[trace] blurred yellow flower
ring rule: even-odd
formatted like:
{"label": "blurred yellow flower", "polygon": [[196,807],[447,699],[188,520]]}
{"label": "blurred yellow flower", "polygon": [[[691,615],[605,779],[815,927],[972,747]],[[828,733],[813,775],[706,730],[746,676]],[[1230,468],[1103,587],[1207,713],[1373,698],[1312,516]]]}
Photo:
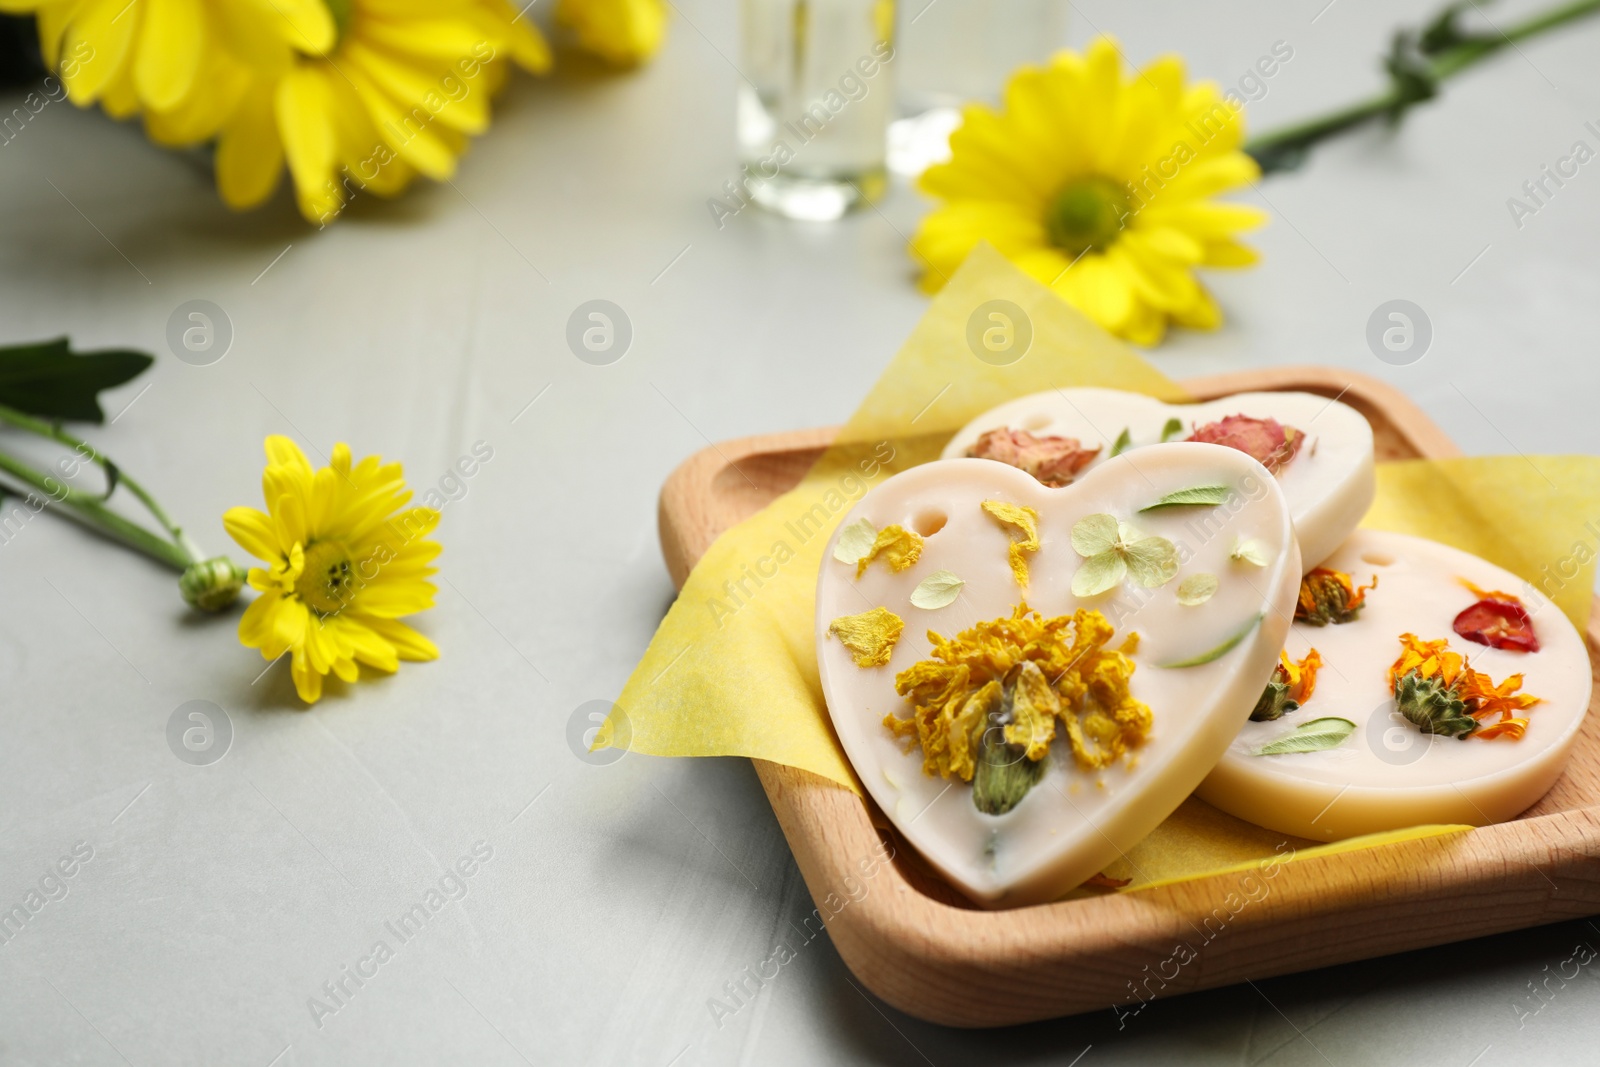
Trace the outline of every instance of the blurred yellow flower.
{"label": "blurred yellow flower", "polygon": [[919,181],[920,190],[942,201],[921,223],[910,250],[926,266],[923,287],[936,291],[978,242],[985,241],[1110,332],[1146,346],[1160,342],[1169,323],[1207,329],[1221,324],[1221,310],[1193,274],[1194,267],[1241,267],[1256,262],[1256,253],[1233,238],[1265,221],[1265,213],[1251,206],[1211,201],[1216,194],[1249,184],[1260,175],[1256,162],[1242,151],[1243,117],[1209,82],[1185,86],[1182,60],[1167,56],[1125,78],[1114,41],[1101,37],[1082,56],[1062,51],[1044,68],[1023,68],[1007,84],[1003,112],[970,105],[950,140],[951,160],[928,169]]}
{"label": "blurred yellow flower", "polygon": [[[69,97],[81,107],[99,103],[115,118],[141,115],[151,140],[173,147],[216,142],[216,182],[222,199],[235,210],[256,206],[272,195],[287,164],[302,215],[321,226],[334,219],[361,190],[393,197],[419,174],[448,181],[471,137],[488,129],[490,98],[506,80],[509,62],[538,74],[551,66],[550,48],[531,21],[508,0],[0,0],[0,12],[36,13],[44,58],[61,76]],[[574,30],[578,45],[619,64],[638,63],[660,47],[666,18],[662,0],[562,0],[557,19]]]}
{"label": "blurred yellow flower", "polygon": [[625,66],[637,64],[652,55],[659,48],[665,32],[666,10],[662,0],[560,0],[555,15],[557,23],[573,30],[578,46],[615,64]]}
{"label": "blurred yellow flower", "polygon": [[232,207],[247,207],[270,194],[285,161],[293,180],[301,213],[322,225],[336,217],[351,197],[365,189],[383,197],[397,195],[420,173],[439,181],[451,179],[469,136],[485,132],[489,123],[489,98],[506,80],[505,58],[536,74],[549,69],[550,53],[539,32],[504,0],[470,0],[450,5],[402,0],[342,0],[335,8],[338,38],[327,55],[299,55],[286,71],[265,81],[272,89],[241,107],[233,134],[242,141],[231,155],[226,134],[218,152],[218,186]]}
{"label": "blurred yellow flower", "polygon": [[267,512],[247,507],[233,507],[224,516],[224,526],[241,547],[269,565],[249,571],[249,584],[261,593],[240,619],[239,639],[271,661],[292,652],[291,672],[298,695],[309,704],[321,699],[324,676],[331,672],[346,683],[358,680],[360,664],[393,673],[401,660],[431,660],[438,656],[437,646],[398,618],[432,607],[436,587],[426,580],[441,546],[426,538],[439,521],[439,511],[425,507],[403,508],[412,495],[405,487],[401,465],[369,456],[353,466],[348,445],[335,445],[330,466],[314,471],[297,444],[284,436],[271,436],[265,442],[268,463],[262,476]]}

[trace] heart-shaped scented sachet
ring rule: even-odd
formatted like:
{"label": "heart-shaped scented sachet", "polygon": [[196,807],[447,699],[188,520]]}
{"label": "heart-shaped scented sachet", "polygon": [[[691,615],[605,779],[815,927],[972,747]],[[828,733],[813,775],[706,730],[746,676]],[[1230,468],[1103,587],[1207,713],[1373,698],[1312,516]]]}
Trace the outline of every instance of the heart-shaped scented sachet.
{"label": "heart-shaped scented sachet", "polygon": [[1051,901],[1098,872],[1167,817],[1207,774],[1247,720],[1283,646],[1299,587],[1300,562],[1283,493],[1267,470],[1242,451],[1210,445],[1157,444],[1100,464],[1065,488],[1050,488],[1014,467],[975,459],[944,460],[911,468],[870,491],[845,517],[824,555],[817,592],[817,650],[822,687],[837,735],[865,788],[908,841],[968,897],[989,908]]}
{"label": "heart-shaped scented sachet", "polygon": [[1067,485],[1081,472],[1126,451],[1155,442],[1194,441],[1226,445],[1251,455],[1273,472],[1289,504],[1305,569],[1309,570],[1333,552],[1359,524],[1375,496],[1374,449],[1371,427],[1359,412],[1335,399],[1299,392],[1243,393],[1204,403],[1173,405],[1141,394],[1085,386],[1030,395],[991,409],[968,423],[947,445],[943,458],[969,457],[995,459],[1028,471],[1048,485]]}
{"label": "heart-shaped scented sachet", "polygon": [[1534,588],[1494,564],[1449,546],[1397,533],[1360,530],[1305,580],[1285,652],[1250,718],[1198,793],[1223,810],[1273,830],[1313,839],[1329,840],[1422,824],[1457,823],[1480,825],[1512,819],[1552,787],[1571,754],[1591,698],[1592,674],[1584,640],[1567,618]]}

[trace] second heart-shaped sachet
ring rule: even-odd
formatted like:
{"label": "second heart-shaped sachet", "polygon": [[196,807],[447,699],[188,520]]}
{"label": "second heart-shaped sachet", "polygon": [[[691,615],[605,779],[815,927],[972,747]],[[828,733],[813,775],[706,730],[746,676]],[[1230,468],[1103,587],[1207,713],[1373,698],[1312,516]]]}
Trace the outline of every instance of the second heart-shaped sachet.
{"label": "second heart-shaped sachet", "polygon": [[1282,649],[1299,590],[1300,559],[1282,489],[1261,464],[1239,450],[1203,444],[1158,444],[1106,461],[1064,488],[1048,488],[1018,469],[974,458],[939,461],[902,472],[871,491],[846,515],[825,553],[817,590],[817,650],[822,687],[836,732],[862,784],[907,840],[968,897],[989,908],[1051,901],[1100,871],[1166,818],[1210,771],[1251,713]]}

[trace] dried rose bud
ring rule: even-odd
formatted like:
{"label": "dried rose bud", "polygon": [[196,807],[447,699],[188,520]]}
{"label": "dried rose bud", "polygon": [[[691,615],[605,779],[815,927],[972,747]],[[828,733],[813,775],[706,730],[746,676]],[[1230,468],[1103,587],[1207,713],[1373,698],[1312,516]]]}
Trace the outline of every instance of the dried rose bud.
{"label": "dried rose bud", "polygon": [[1196,428],[1188,441],[1218,444],[1244,452],[1257,460],[1275,474],[1293,460],[1304,440],[1304,434],[1294,428],[1284,426],[1272,418],[1260,419],[1239,414]]}
{"label": "dried rose bud", "polygon": [[1002,428],[985,432],[966,453],[969,457],[995,460],[1025,471],[1047,487],[1060,487],[1071,483],[1079,472],[1096,457],[1101,448],[1085,449],[1077,439],[1057,436],[1036,437],[1026,430]]}
{"label": "dried rose bud", "polygon": [[1533,653],[1541,649],[1530,615],[1519,601],[1485,598],[1465,609],[1456,616],[1453,623],[1454,632],[1465,639],[1502,650],[1513,650]]}

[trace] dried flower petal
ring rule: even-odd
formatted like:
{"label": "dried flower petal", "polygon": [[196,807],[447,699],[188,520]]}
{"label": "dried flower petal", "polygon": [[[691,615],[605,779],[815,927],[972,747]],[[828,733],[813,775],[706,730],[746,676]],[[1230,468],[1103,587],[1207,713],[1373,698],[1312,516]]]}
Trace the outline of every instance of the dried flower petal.
{"label": "dried flower petal", "polygon": [[930,575],[921,581],[911,594],[910,601],[913,606],[928,610],[934,610],[947,606],[956,600],[965,584],[964,580],[947,569],[942,569]]}
{"label": "dried flower petal", "polygon": [[1230,552],[1230,558],[1235,561],[1246,562],[1263,568],[1269,565],[1270,558],[1267,547],[1262,541],[1255,539],[1236,538]]}
{"label": "dried flower petal", "polygon": [[856,562],[858,578],[863,574],[872,561],[882,555],[893,572],[900,572],[912,566],[920,556],[924,546],[924,539],[915,532],[907,530],[896,523],[878,532],[869,550]]}
{"label": "dried flower petal", "polygon": [[1026,588],[1029,578],[1028,565],[1023,553],[1037,552],[1041,546],[1038,530],[1038,513],[1033,509],[1026,506],[991,500],[982,502],[982,509],[1004,525],[1015,526],[1022,534],[1022,540],[1013,539],[1008,552],[1010,567],[1019,586]]}
{"label": "dried flower petal", "polygon": [[1540,644],[1529,613],[1517,598],[1508,594],[1494,592],[1460,612],[1453,621],[1453,631],[1465,639],[1499,649],[1533,653],[1540,651]]}
{"label": "dried flower petal", "polygon": [[1111,514],[1099,513],[1088,515],[1074,524],[1071,534],[1071,544],[1078,554],[1088,558],[1115,548],[1119,538],[1119,524]]}
{"label": "dried flower petal", "polygon": [[1197,573],[1189,576],[1179,585],[1176,595],[1180,606],[1197,606],[1209,600],[1218,591],[1220,583],[1216,575],[1208,573]]}
{"label": "dried flower petal", "polygon": [[1276,474],[1295,458],[1305,436],[1294,428],[1284,426],[1271,417],[1263,419],[1238,414],[1197,428],[1187,440],[1197,442],[1218,444],[1245,452]]}
{"label": "dried flower petal", "polygon": [[1176,576],[1180,563],[1175,545],[1168,539],[1152,535],[1135,541],[1123,548],[1129,574],[1135,582],[1146,588],[1157,588],[1169,582]]}
{"label": "dried flower petal", "polygon": [[1026,430],[1001,428],[984,432],[965,454],[970,457],[995,460],[1025,471],[1047,487],[1060,487],[1071,483],[1079,472],[1099,454],[1100,447],[1084,448],[1078,439],[1059,436],[1036,437]]}
{"label": "dried flower petal", "polygon": [[1122,556],[1113,549],[1091,557],[1082,564],[1074,574],[1071,586],[1072,595],[1082,598],[1096,596],[1120,585],[1127,573],[1127,566]]}
{"label": "dried flower petal", "polygon": [[864,668],[882,666],[888,663],[893,649],[905,627],[901,618],[883,607],[876,607],[864,613],[836,618],[829,625],[827,634],[837,637],[851,653],[857,666]]}
{"label": "dried flower petal", "polygon": [[834,548],[833,557],[838,561],[853,565],[858,563],[872,548],[877,536],[877,530],[869,520],[862,518],[843,527]]}

